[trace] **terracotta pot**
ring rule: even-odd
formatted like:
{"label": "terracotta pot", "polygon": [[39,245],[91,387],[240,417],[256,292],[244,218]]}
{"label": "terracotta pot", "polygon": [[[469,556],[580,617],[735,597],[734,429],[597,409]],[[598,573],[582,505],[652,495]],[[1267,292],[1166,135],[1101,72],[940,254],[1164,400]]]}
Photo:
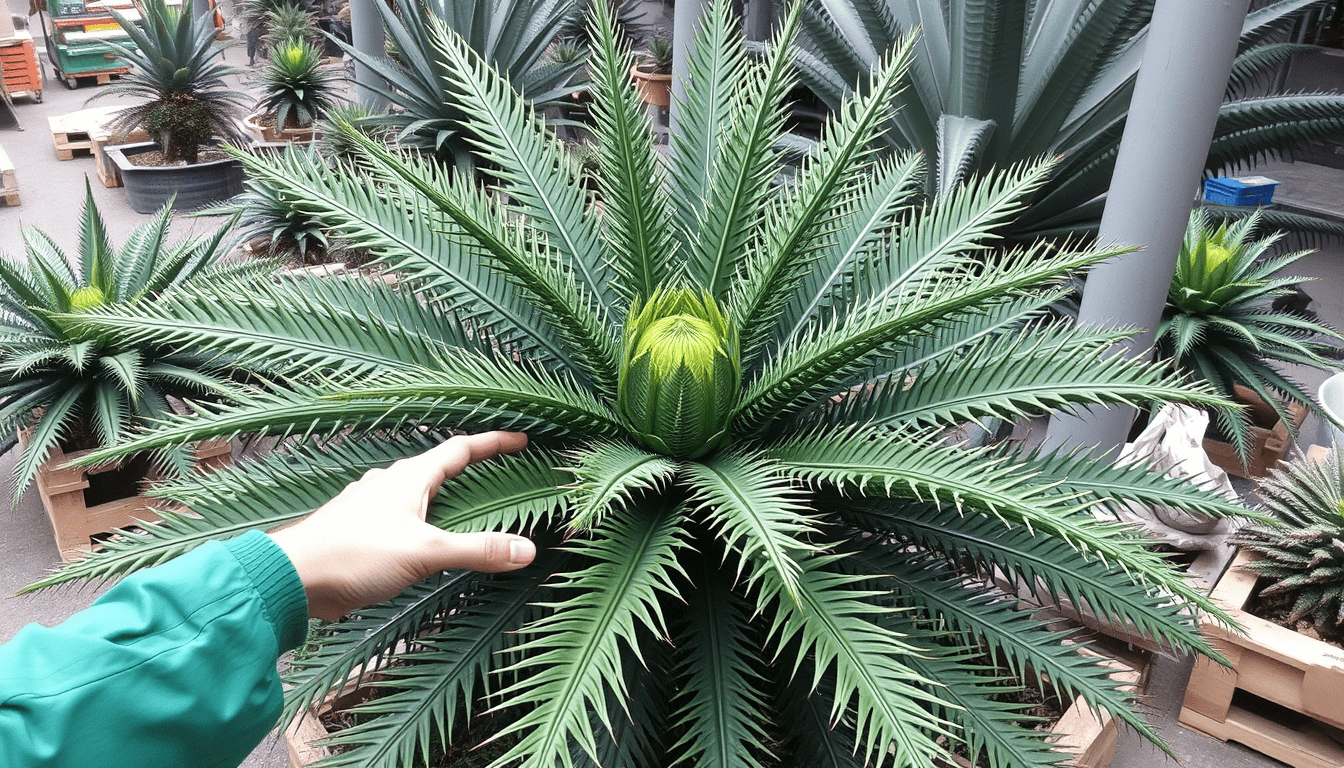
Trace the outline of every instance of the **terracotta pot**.
{"label": "terracotta pot", "polygon": [[669,107],[671,102],[671,87],[672,75],[642,72],[637,65],[631,68],[631,75],[635,81],[644,104],[661,107]]}

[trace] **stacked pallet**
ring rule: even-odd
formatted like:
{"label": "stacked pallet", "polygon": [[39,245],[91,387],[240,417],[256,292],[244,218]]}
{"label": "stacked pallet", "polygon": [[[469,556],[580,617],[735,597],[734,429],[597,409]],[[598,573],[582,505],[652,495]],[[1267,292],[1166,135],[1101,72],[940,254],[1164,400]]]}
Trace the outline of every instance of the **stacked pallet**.
{"label": "stacked pallet", "polygon": [[73,160],[76,152],[92,154],[93,147],[91,134],[99,133],[124,106],[107,106],[82,110],[64,115],[55,115],[48,118],[53,144],[59,160]]}
{"label": "stacked pallet", "polygon": [[7,206],[16,206],[20,205],[19,191],[14,166],[1,146],[0,148],[0,197]]}

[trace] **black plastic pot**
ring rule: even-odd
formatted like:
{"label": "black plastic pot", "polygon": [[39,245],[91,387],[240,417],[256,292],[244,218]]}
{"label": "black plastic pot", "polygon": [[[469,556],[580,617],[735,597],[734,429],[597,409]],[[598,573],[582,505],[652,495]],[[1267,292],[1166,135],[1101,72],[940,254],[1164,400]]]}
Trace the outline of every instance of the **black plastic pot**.
{"label": "black plastic pot", "polygon": [[174,210],[194,210],[230,198],[243,192],[244,171],[240,162],[233,158],[180,166],[138,166],[131,163],[128,158],[138,154],[160,149],[156,142],[140,143],[106,147],[107,154],[118,167],[133,210],[139,213],[155,213],[176,194],[173,205]]}

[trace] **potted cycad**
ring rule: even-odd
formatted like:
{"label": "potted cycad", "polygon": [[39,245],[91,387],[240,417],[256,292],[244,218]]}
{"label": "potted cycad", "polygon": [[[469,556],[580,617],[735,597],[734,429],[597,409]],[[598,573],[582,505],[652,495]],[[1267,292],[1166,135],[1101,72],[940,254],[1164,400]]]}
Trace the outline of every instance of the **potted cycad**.
{"label": "potted cycad", "polygon": [[671,98],[673,55],[674,50],[671,41],[666,38],[655,38],[650,43],[647,50],[631,68],[630,73],[636,83],[643,103],[650,106],[665,107],[670,106]]}
{"label": "potted cycad", "polygon": [[262,142],[311,142],[313,137],[315,121],[336,103],[337,75],[321,68],[321,54],[319,49],[309,41],[299,38],[292,38],[271,48],[269,61],[259,80],[262,92],[257,111],[245,119],[246,130]]}
{"label": "potted cycad", "polygon": [[243,71],[221,63],[222,48],[216,41],[216,30],[209,14],[193,19],[190,12],[167,6],[163,0],[144,0],[141,23],[111,11],[135,44],[135,48],[108,43],[129,69],[122,79],[100,92],[96,98],[118,95],[147,99],[120,112],[110,124],[114,136],[142,127],[155,141],[108,147],[108,156],[118,166],[133,210],[151,214],[171,200],[176,209],[194,209],[240,193],[242,186],[242,170],[238,162],[215,145],[221,140],[243,140],[236,121],[247,101],[246,95],[229,87],[223,77]]}
{"label": "potted cycad", "polygon": [[1239,221],[1214,223],[1208,213],[1198,209],[1191,215],[1178,259],[1158,337],[1157,353],[1176,369],[1217,389],[1226,397],[1244,404],[1244,409],[1215,413],[1219,435],[1206,438],[1205,447],[1213,461],[1231,474],[1244,477],[1261,477],[1283,457],[1309,409],[1329,419],[1311,397],[1279,367],[1283,364],[1297,364],[1329,369],[1333,364],[1322,356],[1341,336],[1309,315],[1275,307],[1274,300],[1288,295],[1303,279],[1279,274],[1310,251],[1271,255],[1282,233],[1258,238],[1259,211]]}
{"label": "potted cycad", "polygon": [[703,20],[688,90],[720,96],[689,101],[663,162],[629,73],[634,59],[611,33],[610,8],[595,2],[594,117],[600,214],[553,133],[465,40],[436,26],[445,90],[476,140],[490,184],[348,132],[360,155],[336,171],[308,152],[244,158],[250,175],[264,177],[331,234],[374,253],[417,289],[403,292],[361,281],[292,281],[87,313],[87,326],[237,354],[243,365],[267,366],[275,383],[236,404],[153,426],[90,461],[242,430],[291,435],[285,449],[200,482],[182,481],[161,491],[202,515],[168,520],[42,582],[111,578],[191,549],[205,520],[223,536],[276,526],[305,514],[365,471],[418,451],[447,430],[509,425],[533,436],[527,453],[471,468],[433,499],[428,519],[451,530],[526,530],[541,545],[536,565],[511,575],[445,574],[325,629],[290,674],[287,712],[293,715],[375,659],[397,657],[360,724],[341,733],[343,765],[400,766],[439,739],[475,744],[474,715],[494,708],[501,765],[644,765],[929,763],[957,742],[997,767],[1052,756],[1041,735],[1016,724],[1021,710],[998,697],[1009,683],[974,660],[971,649],[1003,659],[1012,675],[1047,675],[1058,688],[1153,736],[1105,668],[1081,659],[1045,627],[1009,609],[977,575],[1004,569],[1136,626],[1178,652],[1209,652],[1189,609],[1218,610],[1128,530],[1098,523],[1086,510],[1134,499],[1221,516],[1241,507],[1140,467],[1110,468],[1074,454],[956,446],[943,438],[964,421],[1145,399],[1217,404],[1217,397],[1153,366],[1120,360],[1095,365],[1116,336],[1076,328],[1049,311],[1065,278],[1113,253],[1040,246],[982,257],[997,241],[974,221],[1007,219],[1051,171],[1051,162],[1003,169],[926,208],[917,191],[925,168],[919,154],[878,161],[871,152],[902,84],[913,36],[835,123],[789,185],[775,185],[798,15],[789,14],[759,60],[749,56],[724,1]]}
{"label": "potted cycad", "polygon": [[[1295,764],[1344,765],[1344,749],[1337,741],[1305,731],[1298,737],[1281,724],[1264,723],[1232,700],[1236,690],[1254,694],[1334,728],[1344,728],[1344,710],[1338,694],[1344,680],[1340,641],[1344,636],[1344,474],[1344,446],[1336,446],[1320,460],[1301,455],[1272,471],[1258,486],[1266,519],[1249,523],[1235,537],[1242,551],[1210,596],[1235,617],[1243,632],[1232,632],[1212,621],[1202,621],[1205,633],[1216,643],[1230,664],[1226,668],[1205,658],[1197,662],[1189,682],[1180,719],[1183,724],[1225,740],[1234,739],[1273,757]],[[1277,738],[1264,738],[1270,731],[1280,734]]]}
{"label": "potted cycad", "polygon": [[[222,270],[213,264],[226,247],[224,228],[208,237],[167,244],[168,208],[135,231],[120,250],[114,249],[89,190],[78,227],[80,251],[71,260],[44,231],[27,230],[26,264],[0,260],[0,419],[0,429],[20,432],[24,447],[14,474],[16,496],[36,480],[64,559],[90,547],[89,536],[148,515],[144,500],[122,500],[152,468],[146,458],[126,459],[91,470],[67,467],[69,459],[118,441],[138,425],[172,414],[168,398],[209,399],[231,390],[219,355],[196,353],[147,340],[127,340],[116,334],[79,329],[74,318],[102,307],[127,306]],[[191,451],[164,453],[157,468],[179,470],[191,465]],[[202,447],[196,458],[209,459],[229,453],[227,441]]]}

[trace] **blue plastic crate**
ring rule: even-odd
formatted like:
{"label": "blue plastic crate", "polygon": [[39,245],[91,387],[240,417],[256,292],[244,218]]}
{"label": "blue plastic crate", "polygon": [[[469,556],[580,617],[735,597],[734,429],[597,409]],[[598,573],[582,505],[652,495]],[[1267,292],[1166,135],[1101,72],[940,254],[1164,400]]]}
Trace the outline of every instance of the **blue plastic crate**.
{"label": "blue plastic crate", "polygon": [[1217,177],[1204,180],[1204,200],[1209,203],[1238,206],[1264,206],[1272,203],[1274,191],[1280,182],[1261,176],[1250,176],[1237,178]]}

